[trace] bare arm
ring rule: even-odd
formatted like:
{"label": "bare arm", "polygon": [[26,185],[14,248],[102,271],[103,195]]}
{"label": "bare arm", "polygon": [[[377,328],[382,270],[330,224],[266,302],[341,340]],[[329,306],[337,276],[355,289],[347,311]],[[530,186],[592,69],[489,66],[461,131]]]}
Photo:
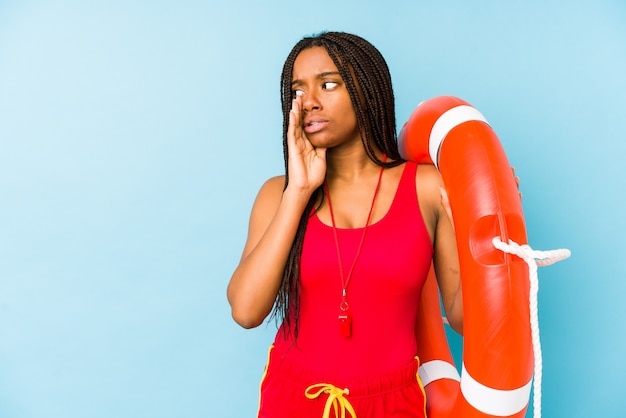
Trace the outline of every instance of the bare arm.
{"label": "bare arm", "polygon": [[[463,335],[463,309],[462,288],[459,270],[460,269],[456,244],[456,238],[454,233],[453,218],[446,190],[441,184],[440,186],[441,202],[439,209],[439,220],[437,224],[437,231],[436,236],[439,242],[436,241],[435,256],[435,267],[443,302],[445,312],[451,327],[460,334]],[[512,166],[512,171],[519,191],[519,177],[515,175],[515,170]],[[448,248],[453,241],[454,243],[454,248]],[[520,200],[522,197],[521,191],[519,192]],[[443,248],[437,249],[438,245]]]}
{"label": "bare arm", "polygon": [[[458,253],[451,209],[446,190],[439,174],[429,167],[427,170],[422,169],[422,181],[421,193],[428,198],[426,207],[434,208],[434,214],[423,209],[427,223],[432,230],[431,234],[434,238],[434,265],[445,313],[451,327],[459,334],[463,335],[463,309],[462,286]],[[516,184],[519,190],[519,177],[515,176],[515,168],[512,169]],[[438,186],[438,199],[434,189],[434,185]],[[417,194],[420,195],[420,189]]]}
{"label": "bare arm", "polygon": [[260,325],[271,311],[282,281],[283,273],[301,216],[313,192],[323,181],[326,169],[325,154],[327,150],[314,148],[301,130],[301,104],[299,99],[294,101],[290,116],[288,135],[289,158],[288,167],[290,177],[288,187],[283,191],[284,177],[278,177],[268,180],[261,189],[255,201],[250,219],[248,236],[240,262],[232,276],[226,292],[234,320],[243,327],[250,328]]}
{"label": "bare arm", "polygon": [[283,195],[284,178],[278,177],[266,181],[256,199],[251,213],[248,236],[240,263],[233,274],[227,290],[227,296],[232,309],[232,317],[241,327],[249,328],[259,326],[270,312],[281,284],[284,269],[301,216],[310,196],[305,193],[294,193],[287,189]]}
{"label": "bare arm", "polygon": [[416,183],[418,188],[418,193],[421,211],[432,239],[434,251],[433,262],[445,313],[451,327],[461,335],[463,331],[463,307],[461,281],[458,254],[454,230],[451,220],[451,216],[447,212],[449,206],[442,179],[434,166],[423,164],[418,167]]}
{"label": "bare arm", "polygon": [[442,298],[442,301],[447,320],[452,328],[459,334],[463,335],[463,307],[462,290],[459,261],[455,233],[451,219],[447,197],[444,188],[438,210],[438,219],[436,227],[434,265],[437,278]]}

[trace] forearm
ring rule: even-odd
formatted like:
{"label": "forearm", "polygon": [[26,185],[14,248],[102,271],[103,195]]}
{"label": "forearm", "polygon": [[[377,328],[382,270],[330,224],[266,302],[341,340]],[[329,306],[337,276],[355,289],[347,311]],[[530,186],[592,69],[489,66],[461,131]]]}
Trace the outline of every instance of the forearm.
{"label": "forearm", "polygon": [[435,270],[441,295],[443,308],[447,321],[452,329],[463,336],[463,305],[462,284],[458,264],[449,265],[444,263],[439,260],[435,259]]}
{"label": "forearm", "polygon": [[452,303],[446,311],[446,317],[451,328],[459,334],[463,336],[463,306],[462,293],[459,286],[458,294],[457,292]]}
{"label": "forearm", "polygon": [[310,197],[310,193],[287,188],[283,194],[279,205],[267,227],[254,247],[250,250],[245,250],[241,261],[234,273],[229,284],[227,294],[233,317],[237,323],[246,328],[259,326],[271,311],[282,282],[283,274],[302,214]]}

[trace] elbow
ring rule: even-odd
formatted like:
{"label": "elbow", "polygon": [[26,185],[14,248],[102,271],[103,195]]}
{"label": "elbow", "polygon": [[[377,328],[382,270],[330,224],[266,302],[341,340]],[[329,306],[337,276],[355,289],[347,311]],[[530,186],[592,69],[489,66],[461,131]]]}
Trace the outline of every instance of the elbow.
{"label": "elbow", "polygon": [[251,302],[241,298],[236,298],[231,294],[229,292],[228,297],[229,303],[231,307],[231,315],[233,319],[237,324],[246,329],[251,329],[257,327],[263,323],[269,312],[261,312],[258,307]]}
{"label": "elbow", "polygon": [[235,322],[243,328],[248,329],[256,328],[264,322],[265,316],[256,315],[250,314],[249,310],[235,309],[235,307],[232,307],[231,312],[232,317]]}
{"label": "elbow", "polygon": [[449,325],[452,329],[460,335],[463,336],[464,315],[463,310],[462,303],[460,304],[453,304],[446,312],[446,318]]}
{"label": "elbow", "polygon": [[271,311],[273,304],[268,305],[259,301],[260,298],[252,294],[254,292],[244,291],[235,291],[236,289],[229,285],[227,292],[227,298],[231,308],[231,315],[233,319],[237,324],[246,329],[255,328],[262,324]]}
{"label": "elbow", "polygon": [[453,318],[455,319],[448,318],[448,323],[452,329],[460,335],[463,336],[463,318],[462,316],[459,318]]}

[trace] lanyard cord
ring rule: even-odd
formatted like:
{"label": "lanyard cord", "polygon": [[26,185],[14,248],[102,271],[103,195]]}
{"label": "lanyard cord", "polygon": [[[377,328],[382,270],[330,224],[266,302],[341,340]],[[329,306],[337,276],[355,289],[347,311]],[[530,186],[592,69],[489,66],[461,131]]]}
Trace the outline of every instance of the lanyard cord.
{"label": "lanyard cord", "polygon": [[[349,308],[346,300],[347,294],[347,289],[362,248],[373,210],[377,194],[380,187],[384,166],[381,166],[371,205],[360,242],[352,265],[348,273],[347,279],[344,273],[339,241],[331,201],[328,185],[326,179],[324,181],[325,190],[328,201],[329,208],[333,230],[334,237],[337,251],[339,268],[342,285],[342,297],[341,310],[345,311]],[[386,162],[386,154],[383,155],[383,163]]]}

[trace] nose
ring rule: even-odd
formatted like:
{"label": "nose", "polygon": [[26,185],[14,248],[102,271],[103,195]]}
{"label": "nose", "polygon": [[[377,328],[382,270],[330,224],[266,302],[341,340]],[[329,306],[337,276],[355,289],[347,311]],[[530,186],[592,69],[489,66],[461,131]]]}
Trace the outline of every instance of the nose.
{"label": "nose", "polygon": [[309,91],[303,95],[302,100],[303,111],[320,110],[321,106],[318,95],[315,91]]}

